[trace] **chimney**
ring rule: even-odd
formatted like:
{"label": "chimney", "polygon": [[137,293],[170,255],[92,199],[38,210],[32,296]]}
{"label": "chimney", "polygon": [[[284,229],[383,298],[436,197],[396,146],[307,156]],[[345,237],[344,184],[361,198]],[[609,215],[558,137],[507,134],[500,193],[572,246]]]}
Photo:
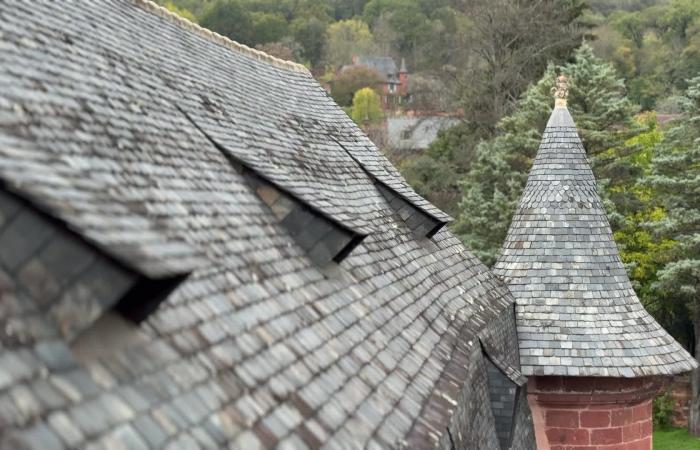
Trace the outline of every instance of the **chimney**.
{"label": "chimney", "polygon": [[406,67],[405,58],[401,58],[401,64],[399,72],[399,92],[401,96],[407,95],[408,89],[408,73]]}

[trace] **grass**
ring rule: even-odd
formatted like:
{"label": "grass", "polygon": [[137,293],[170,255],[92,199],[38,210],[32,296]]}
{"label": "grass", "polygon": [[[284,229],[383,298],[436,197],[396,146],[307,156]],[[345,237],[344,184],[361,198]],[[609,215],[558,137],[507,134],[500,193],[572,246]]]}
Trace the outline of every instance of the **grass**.
{"label": "grass", "polygon": [[669,429],[658,429],[653,432],[653,450],[700,450],[700,438],[694,438],[689,435],[687,429],[667,428]]}

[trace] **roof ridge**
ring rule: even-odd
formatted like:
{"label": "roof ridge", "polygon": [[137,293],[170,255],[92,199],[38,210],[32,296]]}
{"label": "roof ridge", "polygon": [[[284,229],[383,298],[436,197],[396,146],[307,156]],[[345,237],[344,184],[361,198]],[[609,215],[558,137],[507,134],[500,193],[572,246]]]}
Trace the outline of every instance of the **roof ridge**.
{"label": "roof ridge", "polygon": [[201,26],[179,15],[156,3],[152,0],[130,0],[136,5],[148,11],[204,38],[238,52],[281,68],[297,72],[310,74],[308,68],[298,63],[275,57],[264,52],[247,46]]}

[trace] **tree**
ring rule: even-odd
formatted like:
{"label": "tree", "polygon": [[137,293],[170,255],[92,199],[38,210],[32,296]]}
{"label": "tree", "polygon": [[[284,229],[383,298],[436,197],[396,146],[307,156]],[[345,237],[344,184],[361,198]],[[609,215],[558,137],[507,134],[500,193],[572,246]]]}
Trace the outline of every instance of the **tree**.
{"label": "tree", "polygon": [[332,85],[331,94],[334,100],[341,106],[350,106],[354,96],[357,91],[362,88],[367,87],[373,88],[379,85],[381,81],[381,76],[376,70],[363,66],[352,66],[345,69],[332,80]]}
{"label": "tree", "polygon": [[382,114],[379,95],[372,89],[368,87],[366,87],[357,91],[353,97],[351,118],[359,125],[370,124],[381,120]]}
{"label": "tree", "polygon": [[611,20],[614,27],[624,36],[633,42],[637,49],[641,49],[644,41],[644,36],[648,28],[648,24],[640,11],[635,12],[621,12],[612,16]]}
{"label": "tree", "polygon": [[694,0],[671,0],[662,2],[639,2],[623,11],[615,11],[603,20],[596,32],[599,38],[595,45],[600,55],[612,61],[615,65],[626,77],[630,98],[639,103],[646,110],[652,110],[658,101],[686,90],[686,80],[700,73],[700,3]]}
{"label": "tree", "polygon": [[241,5],[238,1],[230,0],[215,0],[204,12],[199,23],[204,27],[219,33],[245,45],[253,45],[253,23],[248,10]]}
{"label": "tree", "polygon": [[462,194],[459,181],[470,169],[474,159],[474,150],[478,139],[483,138],[467,123],[463,122],[457,125],[444,130],[439,130],[437,138],[424,153],[414,156],[410,155],[399,162],[398,166],[402,174],[416,191],[442,210],[454,216],[458,213],[458,204]]}
{"label": "tree", "polygon": [[462,12],[471,19],[473,27],[468,58],[459,61],[451,73],[468,120],[492,133],[500,119],[513,111],[519,97],[529,84],[540,76],[549,61],[561,62],[579,45],[588,26],[580,19],[586,4],[581,0],[474,0],[466,3]]}
{"label": "tree", "polygon": [[251,16],[253,30],[252,31],[251,41],[254,45],[275,42],[279,41],[288,34],[287,29],[288,24],[283,15],[278,12],[271,13],[265,12],[253,12],[249,15]]}
{"label": "tree", "polygon": [[429,70],[438,73],[442,64],[448,63],[464,50],[465,42],[463,29],[469,22],[468,17],[458,11],[454,6],[455,2],[440,0],[428,1],[414,0],[371,0],[366,4],[363,14],[364,21],[370,25],[378,47],[382,53],[405,58],[410,66],[415,71]]}
{"label": "tree", "polygon": [[[478,145],[475,159],[470,170],[462,181],[463,196],[454,230],[476,254],[489,264],[493,263],[503,241],[523,188],[553,104],[551,92],[557,72],[561,72],[569,78],[569,108],[576,121],[585,147],[594,160],[594,169],[599,180],[607,187],[628,181],[635,172],[627,165],[614,165],[620,161],[615,156],[630,150],[623,143],[639,131],[633,120],[635,107],[625,96],[623,82],[612,67],[595,57],[590,46],[583,44],[574,54],[574,61],[558,68],[550,66],[540,80],[528,89],[519,102],[517,111],[501,120],[498,125],[499,135]],[[624,207],[627,197],[620,195],[612,198]],[[617,203],[608,202],[609,212],[616,212]],[[605,182],[614,175],[615,183]]]}
{"label": "tree", "polygon": [[301,49],[297,43],[287,37],[286,39],[277,42],[273,42],[262,44],[258,44],[255,48],[278,58],[290,61],[299,61],[301,57],[300,55]]}
{"label": "tree", "polygon": [[327,0],[332,10],[332,15],[335,20],[346,20],[357,16],[361,16],[367,0]]}
{"label": "tree", "polygon": [[323,44],[327,23],[319,18],[313,16],[311,17],[298,17],[293,20],[291,24],[291,28],[294,40],[302,46],[302,57],[312,66],[316,66],[320,61],[322,57]]}
{"label": "tree", "polygon": [[324,51],[324,59],[326,63],[336,68],[346,64],[351,64],[353,55],[371,55],[374,51],[374,43],[372,34],[366,23],[356,19],[350,19],[337,22],[330,25],[326,31],[326,35]]}
{"label": "tree", "polygon": [[[660,297],[670,305],[682,305],[692,318],[694,343],[693,348],[696,359],[700,358],[700,163],[700,77],[690,80],[684,105],[687,117],[667,132],[667,140],[657,147],[652,160],[653,172],[647,183],[660,194],[666,213],[666,219],[655,227],[658,235],[671,237],[676,243],[671,252],[671,257],[658,274],[658,279],[654,287]],[[695,370],[692,376],[692,398],[689,421],[689,428],[692,435],[700,435],[700,370]]]}
{"label": "tree", "polygon": [[[468,2],[439,2],[429,11],[422,10],[428,21],[430,38],[415,50],[415,58],[424,67],[433,68],[433,76],[453,102],[447,110],[458,109],[464,112],[464,121],[451,132],[442,133],[428,151],[421,158],[411,158],[402,162],[401,167],[409,183],[419,185],[424,195],[447,211],[457,213],[461,189],[454,183],[424,181],[438,167],[444,170],[446,180],[463,178],[476,157],[476,146],[480,140],[492,138],[497,130],[496,125],[503,116],[512,112],[517,100],[529,84],[541,76],[549,60],[560,62],[569,57],[572,50],[578,46],[587,26],[580,20],[584,4],[578,0],[553,1],[549,0],[472,0]],[[412,0],[372,0],[365,8],[365,20],[377,17],[373,30],[378,43],[384,41],[383,34],[392,39],[388,29],[393,29],[386,4],[410,2]],[[412,1],[416,4],[425,6],[428,2]]]}
{"label": "tree", "polygon": [[169,0],[162,4],[169,10],[177,14],[182,17],[187,19],[193,22],[197,22],[196,16],[192,12],[186,8],[175,5],[172,0]]}

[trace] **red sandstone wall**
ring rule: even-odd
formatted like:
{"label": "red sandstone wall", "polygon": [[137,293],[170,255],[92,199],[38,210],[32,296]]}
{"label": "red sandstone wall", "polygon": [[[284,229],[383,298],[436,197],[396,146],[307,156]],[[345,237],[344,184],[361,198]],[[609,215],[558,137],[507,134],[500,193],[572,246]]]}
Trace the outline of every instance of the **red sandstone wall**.
{"label": "red sandstone wall", "polygon": [[671,383],[666,391],[667,394],[673,402],[674,407],[671,416],[671,426],[675,427],[684,428],[688,427],[688,419],[691,395],[691,388],[689,376],[686,374],[674,376]]}
{"label": "red sandstone wall", "polygon": [[621,406],[603,405],[587,406],[580,408],[574,407],[563,409],[544,408],[545,418],[544,422],[545,430],[550,446],[550,450],[651,450],[652,423],[651,414],[652,404],[650,399],[637,405]]}
{"label": "red sandstone wall", "polygon": [[531,377],[528,389],[538,443],[538,450],[652,450],[652,399],[661,386],[661,380],[653,378],[629,379],[566,377]]}

